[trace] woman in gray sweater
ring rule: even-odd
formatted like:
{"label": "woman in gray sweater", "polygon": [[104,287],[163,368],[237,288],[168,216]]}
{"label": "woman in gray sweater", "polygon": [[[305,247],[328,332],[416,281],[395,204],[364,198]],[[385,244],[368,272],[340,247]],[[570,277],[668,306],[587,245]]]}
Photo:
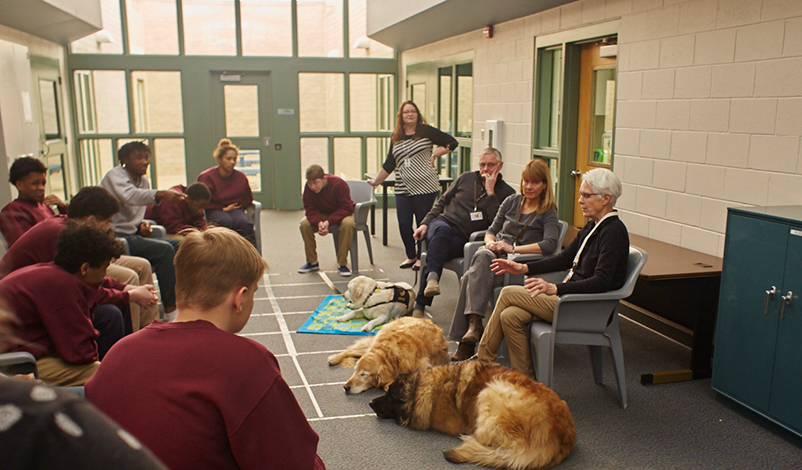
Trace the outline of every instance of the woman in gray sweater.
{"label": "woman in gray sweater", "polygon": [[506,258],[508,254],[541,253],[548,255],[558,250],[559,225],[549,168],[543,160],[533,159],[523,168],[520,187],[521,194],[510,196],[504,200],[484,238],[485,246],[479,249],[472,258],[469,270],[462,277],[458,302],[452,321],[450,339],[459,341],[459,347],[453,357],[453,361],[466,360],[472,356],[483,332],[483,319],[494,289],[502,285],[503,277],[494,275],[490,268],[491,262],[500,257]]}

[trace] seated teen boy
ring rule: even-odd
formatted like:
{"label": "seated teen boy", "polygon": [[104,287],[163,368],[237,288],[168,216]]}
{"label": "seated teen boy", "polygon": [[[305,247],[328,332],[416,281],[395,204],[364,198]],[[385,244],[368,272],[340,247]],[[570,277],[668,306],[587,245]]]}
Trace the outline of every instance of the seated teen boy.
{"label": "seated teen boy", "polygon": [[0,297],[21,322],[17,336],[20,341],[14,351],[26,351],[37,357],[37,366],[41,380],[53,385],[68,386],[83,385],[94,373],[99,365],[98,333],[93,326],[92,320],[106,268],[112,259],[122,255],[123,245],[108,235],[108,230],[91,221],[72,221],[59,233],[57,254],[53,262],[36,264],[17,270],[0,280]]}
{"label": "seated teen boy", "polygon": [[347,257],[350,250],[355,229],[354,212],[355,205],[350,196],[350,190],[348,184],[337,176],[326,174],[320,165],[311,165],[306,172],[306,181],[302,198],[305,211],[305,216],[300,223],[300,230],[305,244],[306,263],[298,269],[298,273],[306,273],[319,270],[319,265],[317,255],[315,233],[321,236],[329,235],[329,226],[339,224],[337,253],[338,269],[340,276],[349,277],[351,273],[347,266]]}
{"label": "seated teen boy", "polygon": [[281,376],[277,360],[263,345],[236,335],[247,323],[254,305],[254,294],[266,267],[264,260],[248,241],[229,228],[213,227],[203,232],[191,231],[186,234],[175,257],[178,315],[172,323],[156,322],[118,342],[105,358],[94,378],[86,384],[86,395],[91,402],[137,438],[171,469],[240,469],[306,470],[326,468],[316,453],[318,437],[309,425],[292,392]]}
{"label": "seated teen boy", "polygon": [[[72,197],[69,216],[59,215],[50,217],[37,224],[20,237],[0,260],[0,278],[20,268],[38,263],[53,261],[57,251],[57,242],[59,234],[69,220],[92,220],[98,222],[103,229],[108,229],[112,216],[120,210],[118,200],[102,187],[91,186],[83,188]],[[110,303],[122,308],[130,306],[131,324],[131,331],[136,331],[150,323],[158,314],[158,306],[149,262],[143,258],[122,255],[109,266],[106,275],[113,280],[103,280],[104,294],[98,303]]]}
{"label": "seated teen boy", "polygon": [[204,231],[207,227],[204,210],[211,200],[211,193],[207,185],[200,182],[195,182],[187,187],[182,185],[175,186],[169,189],[186,195],[185,201],[172,202],[165,200],[158,205],[148,206],[145,218],[154,220],[158,224],[164,226],[169,238],[183,238],[180,232],[188,228],[196,228]]}
{"label": "seated teen boy", "polygon": [[152,231],[149,223],[143,221],[147,205],[156,204],[162,201],[176,202],[185,199],[185,195],[168,190],[159,190],[151,189],[147,174],[151,156],[151,149],[145,143],[133,141],[122,146],[118,152],[120,166],[113,167],[104,177],[100,184],[119,200],[120,210],[113,218],[112,225],[117,235],[127,241],[131,255],[145,258],[149,261],[159,280],[159,287],[166,314],[175,311],[175,275],[173,259],[179,240],[146,238]]}
{"label": "seated teen boy", "polygon": [[40,160],[30,157],[22,157],[15,160],[9,170],[9,181],[15,186],[19,193],[18,198],[6,205],[0,212],[0,230],[5,238],[7,245],[11,246],[20,236],[38,222],[55,214],[49,205],[56,205],[61,213],[67,213],[67,204],[54,195],[45,197],[45,189],[47,169]]}

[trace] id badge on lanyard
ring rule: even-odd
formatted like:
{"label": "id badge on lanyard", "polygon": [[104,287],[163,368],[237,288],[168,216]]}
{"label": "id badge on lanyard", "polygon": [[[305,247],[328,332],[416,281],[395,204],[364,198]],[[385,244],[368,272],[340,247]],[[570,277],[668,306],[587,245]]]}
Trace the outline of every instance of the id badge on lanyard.
{"label": "id badge on lanyard", "polygon": [[473,223],[473,221],[479,221],[483,220],[483,212],[477,209],[477,202],[479,198],[477,196],[478,191],[477,190],[477,184],[475,181],[474,186],[474,208],[472,212],[470,212],[470,219]]}

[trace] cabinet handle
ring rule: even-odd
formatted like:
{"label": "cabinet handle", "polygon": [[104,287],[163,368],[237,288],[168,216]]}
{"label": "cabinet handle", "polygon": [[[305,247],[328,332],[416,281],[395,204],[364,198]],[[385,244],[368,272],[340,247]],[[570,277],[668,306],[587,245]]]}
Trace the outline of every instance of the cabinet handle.
{"label": "cabinet handle", "polygon": [[786,305],[791,305],[793,296],[793,292],[792,291],[788,291],[787,295],[781,297],[782,301],[781,300],[779,319],[782,320],[783,318],[784,309]]}
{"label": "cabinet handle", "polygon": [[773,299],[777,291],[776,286],[772,286],[770,290],[766,290],[765,292],[764,313],[765,314],[769,313],[768,312],[768,304],[770,299]]}

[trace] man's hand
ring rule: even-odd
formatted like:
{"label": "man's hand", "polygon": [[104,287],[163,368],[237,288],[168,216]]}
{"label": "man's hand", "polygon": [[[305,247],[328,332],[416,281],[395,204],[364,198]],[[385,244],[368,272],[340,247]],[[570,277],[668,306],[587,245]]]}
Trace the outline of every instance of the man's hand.
{"label": "man's hand", "polygon": [[161,190],[156,192],[156,198],[157,202],[162,200],[166,200],[173,203],[185,200],[187,195],[171,190]]}
{"label": "man's hand", "polygon": [[414,239],[419,241],[424,239],[426,235],[428,228],[427,224],[422,224],[417,228],[413,234]]}
{"label": "man's hand", "polygon": [[60,213],[66,212],[68,205],[57,196],[52,194],[45,197],[43,201],[45,205],[54,205],[58,207]]}
{"label": "man's hand", "polygon": [[528,273],[528,266],[517,262],[502,258],[499,258],[492,261],[491,266],[491,271],[498,275],[506,274],[507,273],[515,275],[519,275]]}
{"label": "man's hand", "polygon": [[147,236],[151,234],[152,233],[152,229],[149,222],[143,220],[140,224],[139,229],[139,234],[142,236]]}
{"label": "man's hand", "polygon": [[530,278],[525,281],[525,288],[531,295],[534,298],[541,294],[556,295],[558,291],[556,285],[548,282],[540,278]]}
{"label": "man's hand", "polygon": [[324,236],[328,235],[329,231],[329,222],[327,221],[320,221],[318,225],[318,234],[322,236]]}
{"label": "man's hand", "polygon": [[230,212],[237,209],[241,209],[239,208],[241,207],[239,203],[233,203],[229,205],[224,207],[223,210],[225,212]]}
{"label": "man's hand", "polygon": [[497,180],[500,173],[500,165],[497,165],[491,173],[487,175],[482,175],[485,189],[487,195],[494,195],[495,185]]}
{"label": "man's hand", "polygon": [[127,285],[125,291],[129,292],[129,300],[136,303],[142,307],[147,308],[155,304],[159,300],[156,294],[156,290],[153,285],[147,285],[137,286]]}

